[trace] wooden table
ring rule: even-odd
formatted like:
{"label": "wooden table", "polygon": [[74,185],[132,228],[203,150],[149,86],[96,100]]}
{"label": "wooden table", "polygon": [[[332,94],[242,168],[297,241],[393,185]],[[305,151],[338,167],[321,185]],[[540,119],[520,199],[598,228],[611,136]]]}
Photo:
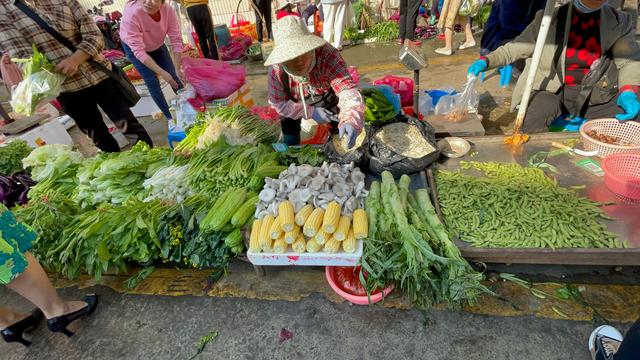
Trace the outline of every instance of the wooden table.
{"label": "wooden table", "polygon": [[[584,189],[579,190],[582,195],[598,202],[615,202],[616,204],[602,208],[614,221],[605,221],[610,231],[620,234],[620,238],[627,241],[629,248],[625,249],[557,249],[479,248],[462,241],[457,242],[463,256],[472,261],[491,263],[551,264],[574,265],[640,265],[640,202],[635,203],[624,200],[607,189],[603,181],[604,177],[599,177],[577,166],[575,162],[585,158],[568,154],[549,158],[547,162],[557,167],[559,173],[554,175],[560,186],[567,187],[585,185]],[[503,143],[504,136],[466,137],[472,144],[472,152],[478,152],[474,157],[468,155],[460,159],[444,159],[437,165],[438,169],[456,170],[459,166],[460,161],[489,161],[518,163],[526,166],[530,157],[537,152],[554,150],[550,144],[554,141],[563,141],[573,138],[580,138],[578,133],[546,133],[532,135],[530,141],[518,150],[514,149]],[[599,162],[600,158],[592,158]]]}

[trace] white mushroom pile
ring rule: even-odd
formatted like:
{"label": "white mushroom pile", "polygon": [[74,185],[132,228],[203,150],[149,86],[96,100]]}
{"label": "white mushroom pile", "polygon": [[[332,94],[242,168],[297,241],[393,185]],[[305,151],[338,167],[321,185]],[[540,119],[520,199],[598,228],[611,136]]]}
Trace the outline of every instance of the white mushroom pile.
{"label": "white mushroom pile", "polygon": [[277,217],[278,204],[286,199],[292,202],[296,213],[305,205],[308,204],[325,209],[330,201],[335,201],[339,203],[343,214],[351,216],[354,210],[364,207],[364,201],[368,193],[365,187],[365,175],[353,163],[342,165],[335,163],[329,164],[325,162],[319,167],[314,167],[310,165],[299,165],[291,164],[288,169],[280,173],[278,179],[266,178],[264,189],[260,192],[256,212],[256,218],[263,218],[267,213]]}

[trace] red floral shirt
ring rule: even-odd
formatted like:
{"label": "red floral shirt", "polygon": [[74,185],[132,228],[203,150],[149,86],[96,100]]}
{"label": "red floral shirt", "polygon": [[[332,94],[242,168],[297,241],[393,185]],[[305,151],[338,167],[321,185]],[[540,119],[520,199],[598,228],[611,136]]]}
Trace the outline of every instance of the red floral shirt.
{"label": "red floral shirt", "polygon": [[589,71],[593,63],[600,57],[602,52],[600,42],[600,10],[587,14],[580,13],[574,7],[568,39],[565,61],[565,72],[564,83],[568,86],[578,86]]}

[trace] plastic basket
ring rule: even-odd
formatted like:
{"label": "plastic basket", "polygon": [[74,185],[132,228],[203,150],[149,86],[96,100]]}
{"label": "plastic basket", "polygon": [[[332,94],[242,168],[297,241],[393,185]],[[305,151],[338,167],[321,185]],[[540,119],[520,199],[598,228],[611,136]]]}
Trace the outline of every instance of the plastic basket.
{"label": "plastic basket", "polygon": [[[615,119],[596,119],[584,123],[579,130],[584,143],[585,150],[589,151],[594,150],[598,151],[598,157],[603,158],[609,155],[619,153],[625,153],[640,154],[640,123],[631,121],[621,122]],[[593,129],[601,134],[617,137],[620,141],[633,144],[633,146],[625,146],[609,144],[599,141],[586,134]]]}
{"label": "plastic basket", "polygon": [[602,162],[602,166],[605,173],[605,185],[613,192],[626,198],[640,200],[640,154],[633,154],[621,153],[607,156]]}

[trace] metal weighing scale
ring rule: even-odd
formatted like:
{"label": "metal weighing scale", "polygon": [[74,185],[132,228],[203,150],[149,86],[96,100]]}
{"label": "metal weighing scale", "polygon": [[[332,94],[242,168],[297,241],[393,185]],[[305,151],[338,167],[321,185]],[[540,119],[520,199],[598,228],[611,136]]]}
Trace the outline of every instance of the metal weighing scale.
{"label": "metal weighing scale", "polygon": [[421,52],[406,45],[401,48],[399,55],[399,61],[409,70],[413,71],[414,75],[413,109],[415,118],[419,118],[419,96],[420,70],[427,66],[426,56]]}

